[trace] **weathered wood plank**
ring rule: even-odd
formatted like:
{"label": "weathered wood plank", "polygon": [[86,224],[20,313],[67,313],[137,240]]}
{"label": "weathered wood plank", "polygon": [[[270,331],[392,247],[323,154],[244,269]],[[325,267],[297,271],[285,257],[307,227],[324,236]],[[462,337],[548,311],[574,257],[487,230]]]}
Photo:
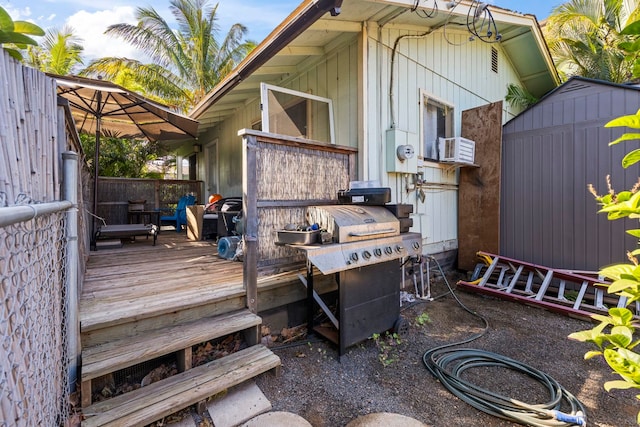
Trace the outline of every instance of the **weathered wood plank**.
{"label": "weathered wood plank", "polygon": [[91,310],[81,315],[81,331],[93,330],[98,326],[102,327],[124,323],[131,321],[173,312],[178,309],[186,309],[199,306],[211,301],[219,301],[245,295],[244,290],[240,287],[230,287],[220,291],[215,289],[205,290],[198,288],[190,290],[184,290],[174,294],[179,301],[168,299],[172,293],[151,295],[147,298],[134,298],[123,300],[96,301]]}
{"label": "weathered wood plank", "polygon": [[280,363],[280,358],[261,345],[256,345],[222,358],[189,370],[132,392],[96,404],[87,408],[83,412],[88,417],[82,424],[87,427],[98,426],[142,426],[166,416],[203,399],[240,383],[259,374],[278,367]]}
{"label": "weathered wood plank", "polygon": [[145,331],[153,331],[165,327],[169,327],[186,322],[194,321],[199,319],[242,309],[246,307],[244,294],[235,298],[219,302],[214,302],[187,309],[180,309],[170,313],[166,313],[155,317],[145,318],[105,327],[82,332],[82,342],[83,346],[92,346],[101,344],[120,339],[127,336],[133,336]]}
{"label": "weathered wood plank", "polygon": [[178,351],[199,343],[253,327],[261,323],[261,318],[246,309],[220,316],[211,317],[161,330],[150,332],[97,346],[83,349],[82,356],[83,363],[82,376],[83,381],[98,377],[163,355]]}

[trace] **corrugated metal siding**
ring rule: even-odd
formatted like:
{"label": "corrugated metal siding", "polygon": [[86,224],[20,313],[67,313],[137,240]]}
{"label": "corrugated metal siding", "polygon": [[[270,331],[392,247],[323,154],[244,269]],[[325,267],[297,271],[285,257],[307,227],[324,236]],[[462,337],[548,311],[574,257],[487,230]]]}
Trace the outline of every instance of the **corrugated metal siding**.
{"label": "corrugated metal siding", "polygon": [[626,260],[626,250],[635,248],[636,241],[623,230],[638,227],[637,221],[626,220],[608,221],[604,215],[596,214],[598,207],[586,186],[593,183],[601,194],[607,191],[605,176],[611,174],[615,190],[629,189],[636,181],[640,173],[640,167],[635,166],[624,171],[620,162],[625,153],[640,145],[635,142],[608,147],[608,143],[623,133],[621,129],[605,129],[603,124],[620,115],[635,113],[640,106],[639,91],[579,80],[569,82],[535,106],[505,125],[503,135],[503,152],[501,206],[501,251],[503,255],[556,268],[596,270],[605,265]]}

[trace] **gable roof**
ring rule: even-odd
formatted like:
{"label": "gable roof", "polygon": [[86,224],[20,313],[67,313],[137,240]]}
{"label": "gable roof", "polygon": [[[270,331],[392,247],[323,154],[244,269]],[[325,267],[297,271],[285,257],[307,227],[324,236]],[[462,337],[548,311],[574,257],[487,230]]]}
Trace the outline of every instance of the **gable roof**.
{"label": "gable roof", "polygon": [[625,90],[640,91],[640,86],[635,83],[616,83],[608,81],[578,76],[573,76],[565,82],[547,93],[542,97],[533,105],[524,110],[504,124],[506,126],[510,123],[515,121],[531,110],[539,107],[544,103],[557,95],[572,92],[576,93],[585,88],[596,86],[606,86],[613,89],[620,89]]}
{"label": "gable roof", "polygon": [[[444,25],[466,23],[467,14],[473,2],[464,0],[451,11],[439,11],[427,19],[423,14],[414,13],[415,0],[305,0],[219,84],[191,111],[190,116],[199,120],[201,133],[220,122],[253,99],[259,98],[259,82],[276,84],[289,74],[296,73],[301,65],[324,53],[345,40],[362,31],[363,22],[373,21],[382,26],[396,26],[423,31],[429,28],[435,29]],[[535,16],[517,13],[491,5],[490,9],[502,37],[500,44],[527,90],[539,98],[559,84],[558,76]]]}

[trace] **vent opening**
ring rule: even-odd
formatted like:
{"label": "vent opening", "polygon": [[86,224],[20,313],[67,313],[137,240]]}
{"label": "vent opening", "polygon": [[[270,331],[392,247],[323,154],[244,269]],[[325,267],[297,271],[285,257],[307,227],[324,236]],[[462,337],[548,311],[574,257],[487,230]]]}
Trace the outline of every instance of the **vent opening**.
{"label": "vent opening", "polygon": [[491,51],[491,70],[496,73],[498,73],[498,50],[492,46]]}

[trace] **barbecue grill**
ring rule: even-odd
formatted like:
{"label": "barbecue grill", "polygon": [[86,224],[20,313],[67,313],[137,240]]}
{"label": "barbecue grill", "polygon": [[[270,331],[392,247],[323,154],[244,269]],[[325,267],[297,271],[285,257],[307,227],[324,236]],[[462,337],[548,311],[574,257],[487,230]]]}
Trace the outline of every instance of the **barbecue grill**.
{"label": "barbecue grill", "polygon": [[[308,245],[299,247],[307,256],[307,278],[308,328],[338,344],[340,358],[344,353],[346,348],[368,338],[373,334],[400,328],[403,321],[399,314],[399,291],[402,278],[401,259],[420,256],[422,252],[422,239],[420,233],[400,233],[400,221],[394,214],[382,206],[344,205],[308,206],[306,215],[309,223],[316,223],[332,236],[332,243],[324,245]],[[335,316],[313,290],[313,269],[314,265],[322,274],[335,274],[338,285],[338,309]],[[314,325],[313,315],[316,303],[323,309],[333,324],[331,328]]]}

